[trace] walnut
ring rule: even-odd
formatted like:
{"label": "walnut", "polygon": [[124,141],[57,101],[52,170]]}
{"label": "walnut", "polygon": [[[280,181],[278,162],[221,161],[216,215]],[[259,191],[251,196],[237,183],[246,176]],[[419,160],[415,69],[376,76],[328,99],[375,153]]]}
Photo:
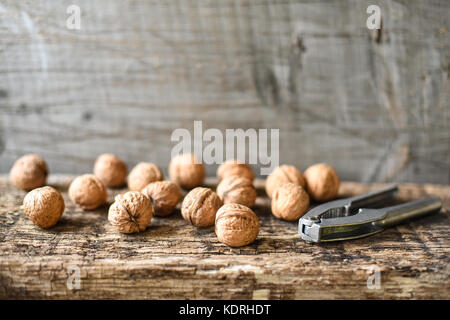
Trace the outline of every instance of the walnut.
{"label": "walnut", "polygon": [[266,192],[270,199],[274,190],[280,186],[286,183],[294,183],[303,187],[304,188],[306,187],[306,183],[304,178],[302,174],[296,167],[289,165],[281,165],[274,170],[268,177],[266,181]]}
{"label": "walnut", "polygon": [[144,231],[150,223],[154,212],[152,205],[148,198],[141,193],[136,191],[130,191],[123,194],[116,195],[114,203],[110,207],[108,213],[108,220],[120,233],[134,233]]}
{"label": "walnut", "polygon": [[160,169],[155,164],[148,162],[140,162],[132,169],[128,177],[128,188],[132,191],[140,191],[151,182],[162,181],[164,177]]}
{"label": "walnut", "polygon": [[222,203],[220,199],[217,194],[210,189],[201,187],[197,187],[189,192],[185,197],[182,203],[181,212],[184,219],[193,225],[199,227],[208,227],[214,225],[215,218],[217,210],[221,207]]}
{"label": "walnut", "polygon": [[229,176],[235,175],[244,177],[252,181],[253,181],[254,177],[254,174],[252,169],[249,164],[239,162],[236,160],[227,160],[218,167],[217,172],[217,177],[221,180]]}
{"label": "walnut", "polygon": [[272,196],[272,200],[271,207],[273,215],[278,218],[290,221],[294,221],[298,219],[305,214],[309,207],[310,201],[309,196],[303,187],[297,185],[293,183],[288,183],[279,187],[273,192]]}
{"label": "walnut", "polygon": [[179,189],[177,185],[170,181],[159,181],[148,184],[141,192],[151,201],[154,208],[154,212],[156,216],[167,216],[172,213],[178,203],[181,199],[181,194]]}
{"label": "walnut", "polygon": [[252,210],[245,206],[234,203],[230,203],[222,206],[218,211],[216,215],[215,226],[215,231],[219,241],[233,247],[238,247],[247,245],[253,242],[256,238],[259,232],[259,223],[258,218]]}
{"label": "walnut", "polygon": [[24,198],[23,205],[24,210],[29,219],[36,225],[42,228],[48,228],[55,225],[59,220],[62,215],[65,208],[64,200],[59,191],[46,185],[45,187],[37,188],[29,192]]}
{"label": "walnut", "polygon": [[221,181],[217,187],[217,193],[220,198],[224,204],[229,203],[236,203],[241,204],[248,207],[252,207],[255,203],[257,195],[255,187],[253,185],[252,181],[244,177],[236,176],[231,175],[225,178]]}
{"label": "walnut", "polygon": [[179,185],[182,189],[191,189],[202,185],[206,175],[204,166],[194,155],[190,154],[180,154],[175,157],[170,161],[169,170],[169,175],[172,181]]}
{"label": "walnut", "polygon": [[127,166],[121,159],[116,156],[112,154],[101,154],[97,159],[94,166],[94,175],[98,177],[103,183],[107,187],[119,187],[124,185],[126,179],[127,173]]}
{"label": "walnut", "polygon": [[88,210],[93,210],[99,207],[105,203],[107,199],[107,191],[105,187],[101,181],[97,177],[92,174],[84,174],[74,179],[70,185],[68,191],[70,199],[76,204],[83,209]]}
{"label": "walnut", "polygon": [[31,190],[45,185],[47,177],[49,171],[46,163],[39,155],[33,154],[27,154],[16,160],[10,172],[10,179],[13,184],[17,187],[24,190]]}
{"label": "walnut", "polygon": [[309,167],[305,172],[305,176],[307,188],[307,191],[311,197],[315,200],[319,202],[325,202],[333,199],[337,196],[339,188],[340,182],[338,175],[332,167],[324,163],[320,163]]}

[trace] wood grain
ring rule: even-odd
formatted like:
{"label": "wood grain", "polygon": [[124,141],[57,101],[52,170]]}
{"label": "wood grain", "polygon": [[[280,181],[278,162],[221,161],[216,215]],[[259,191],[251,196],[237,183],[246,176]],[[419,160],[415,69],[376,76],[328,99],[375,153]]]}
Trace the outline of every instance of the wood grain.
{"label": "wood grain", "polygon": [[[254,1],[160,0],[73,0],[81,9],[81,30],[68,30],[66,26],[68,2],[47,0],[7,0],[0,3],[0,172],[7,173],[16,157],[34,151],[49,161],[51,171],[59,173],[82,173],[91,171],[93,162],[100,152],[115,152],[131,166],[142,160],[154,161],[166,169],[172,146],[170,135],[175,128],[193,129],[193,120],[203,120],[204,128],[280,128],[280,162],[294,164],[303,170],[315,162],[327,162],[337,169],[343,179],[366,182],[399,181],[450,184],[449,81],[450,51],[450,2],[445,0],[421,1],[377,1],[382,13],[383,29],[372,31],[366,28],[368,0],[322,1],[298,0]],[[210,175],[214,173],[215,166],[207,168]]]}
{"label": "wood grain", "polygon": [[[146,231],[136,235],[120,235],[107,222],[107,206],[95,211],[86,212],[74,207],[67,197],[67,187],[73,176],[52,176],[49,183],[62,191],[67,208],[60,223],[48,230],[39,229],[28,220],[20,207],[25,193],[12,187],[5,176],[0,176],[0,298],[55,299],[325,299],[372,299],[450,299],[449,264],[450,250],[449,239],[450,186],[401,184],[398,198],[401,202],[432,195],[439,196],[443,201],[443,208],[440,213],[401,225],[365,239],[320,245],[311,245],[302,241],[297,234],[297,224],[278,220],[272,216],[268,207],[269,200],[264,196],[262,179],[255,182],[259,195],[255,209],[261,224],[260,234],[254,243],[246,247],[233,249],[219,242],[212,228],[198,229],[185,222],[178,211],[167,218],[154,218]],[[382,186],[344,182],[340,190],[340,197],[363,193]],[[81,289],[71,290],[67,288],[68,267],[80,267]],[[367,284],[373,265],[381,271],[381,289],[368,289]],[[118,189],[109,191],[109,203],[115,194],[124,191]],[[214,179],[209,179],[206,186],[214,186]]]}

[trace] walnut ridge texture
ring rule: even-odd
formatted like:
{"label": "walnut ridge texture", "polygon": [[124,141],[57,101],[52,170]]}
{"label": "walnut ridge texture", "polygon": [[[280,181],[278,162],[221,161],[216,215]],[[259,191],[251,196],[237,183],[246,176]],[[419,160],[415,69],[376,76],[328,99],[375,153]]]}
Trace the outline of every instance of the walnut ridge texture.
{"label": "walnut ridge texture", "polygon": [[304,178],[302,174],[296,167],[289,165],[281,165],[274,170],[266,179],[266,193],[271,199],[273,191],[283,184],[288,183],[294,183],[303,187],[305,187],[306,183]]}
{"label": "walnut ridge texture", "polygon": [[229,176],[235,175],[239,176],[244,177],[252,181],[254,180],[254,174],[252,169],[251,166],[245,163],[237,161],[238,160],[228,160],[219,165],[219,166],[217,170],[217,177],[221,180]]}
{"label": "walnut ridge texture", "polygon": [[214,225],[217,210],[221,207],[222,203],[219,197],[215,192],[210,189],[201,187],[197,187],[189,192],[185,197],[182,203],[181,210],[182,215],[184,219],[193,225],[199,227],[208,227]]}
{"label": "walnut ridge texture", "polygon": [[310,203],[309,196],[302,186],[300,186],[293,183],[288,183],[279,187],[273,192],[272,196],[272,200],[271,207],[273,215],[278,218],[290,221],[294,221],[297,220],[306,213],[309,207]]}
{"label": "walnut ridge texture", "polygon": [[23,208],[28,218],[36,225],[42,228],[48,228],[55,225],[59,220],[64,212],[65,206],[64,200],[60,192],[52,187],[46,186],[44,187],[36,188],[29,192],[25,197],[23,201]]}
{"label": "walnut ridge texture", "polygon": [[253,186],[253,182],[247,178],[234,175],[225,177],[218,185],[217,188],[217,193],[220,198],[224,204],[229,203],[236,203],[244,205],[248,207],[252,207],[255,203],[257,195],[255,187]]}
{"label": "walnut ridge texture", "polygon": [[324,163],[320,163],[309,167],[305,172],[306,186],[307,184],[307,191],[309,194],[315,201],[322,202],[330,201],[336,197],[338,193],[340,182],[339,178],[335,170],[330,166]]}
{"label": "walnut ridge texture", "polygon": [[99,207],[105,203],[107,199],[107,190],[103,184],[95,175],[91,174],[85,174],[75,178],[70,185],[68,191],[70,199],[76,204],[83,209],[88,210],[93,210]]}
{"label": "walnut ridge texture", "polygon": [[35,154],[27,154],[16,160],[12,167],[10,171],[10,179],[13,184],[17,187],[24,190],[31,190],[38,187],[44,186],[46,182],[47,176],[49,171],[46,163],[39,155]]}
{"label": "walnut ridge texture", "polygon": [[202,185],[206,176],[206,172],[204,166],[194,155],[190,154],[180,154],[171,159],[169,166],[169,175],[171,180],[184,189],[191,189]]}
{"label": "walnut ridge texture", "polygon": [[93,173],[101,180],[106,187],[119,187],[125,184],[127,174],[127,166],[121,159],[116,156],[112,154],[101,154],[97,159],[94,165]]}
{"label": "walnut ridge texture", "polygon": [[158,166],[152,163],[148,162],[140,162],[133,168],[129,174],[128,179],[128,186],[129,190],[134,191],[140,191],[151,182],[160,181],[164,179],[164,177],[161,171]]}
{"label": "walnut ridge texture", "polygon": [[108,213],[108,219],[111,225],[113,225],[120,233],[134,233],[144,231],[150,223],[154,212],[151,202],[146,196],[139,192],[135,191],[130,191],[123,194],[116,195],[114,203],[110,207]]}
{"label": "walnut ridge texture", "polygon": [[182,196],[178,187],[176,184],[170,181],[157,181],[150,184],[143,188],[141,192],[150,200],[153,206],[154,210],[154,214],[157,216],[167,216],[172,213],[176,206],[180,201]]}
{"label": "walnut ridge texture", "polygon": [[259,220],[255,213],[249,208],[240,204],[230,203],[222,206],[218,211],[216,215],[215,227],[215,231],[219,241],[233,247],[238,247],[247,245],[253,242],[256,238],[259,232]]}

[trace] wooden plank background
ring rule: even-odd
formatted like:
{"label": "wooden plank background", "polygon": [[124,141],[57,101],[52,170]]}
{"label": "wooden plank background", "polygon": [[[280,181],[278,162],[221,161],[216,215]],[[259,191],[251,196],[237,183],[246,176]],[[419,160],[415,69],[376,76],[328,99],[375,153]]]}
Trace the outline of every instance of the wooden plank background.
{"label": "wooden plank background", "polygon": [[[0,172],[7,172],[16,158],[24,153],[37,152],[46,158],[52,172],[80,173],[91,171],[93,161],[100,152],[114,152],[126,160],[130,166],[141,160],[154,161],[166,169],[172,146],[170,135],[175,128],[193,128],[193,120],[203,120],[204,128],[280,128],[280,162],[294,164],[303,169],[314,162],[325,161],[335,166],[343,179],[367,182],[410,181],[448,184],[450,180],[449,86],[450,54],[450,2],[445,0],[421,1],[316,1],[304,0],[244,1],[234,0],[212,1],[183,0],[169,1],[99,0],[39,1],[8,0],[0,2]],[[366,26],[368,4],[379,4],[383,23],[380,31],[369,31]],[[66,9],[71,3],[81,7],[81,30],[68,30]],[[212,166],[207,169],[211,175],[216,169]]]}

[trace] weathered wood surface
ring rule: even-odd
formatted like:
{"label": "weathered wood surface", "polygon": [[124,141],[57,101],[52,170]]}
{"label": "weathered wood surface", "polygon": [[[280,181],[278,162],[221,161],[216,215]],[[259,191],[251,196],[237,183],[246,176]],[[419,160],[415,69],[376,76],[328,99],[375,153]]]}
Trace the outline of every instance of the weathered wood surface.
{"label": "weathered wood surface", "polygon": [[[297,224],[281,221],[272,216],[262,189],[263,180],[256,181],[260,196],[255,210],[260,218],[261,228],[259,236],[253,244],[239,249],[231,248],[217,241],[213,228],[197,229],[183,220],[178,212],[167,218],[154,218],[148,230],[138,235],[120,235],[107,223],[107,206],[92,212],[85,212],[73,206],[67,196],[67,185],[72,177],[54,176],[50,182],[63,192],[67,208],[60,223],[48,231],[37,228],[27,219],[20,207],[25,192],[14,189],[3,175],[0,179],[0,298],[53,298],[84,299],[88,298],[153,299],[223,299],[250,299],[397,298],[401,299],[450,298],[449,268],[450,252],[449,224],[450,202],[450,186],[400,184],[399,201],[407,201],[430,195],[440,196],[445,206],[440,213],[393,228],[368,238],[319,246],[304,243],[297,234]],[[342,184],[339,196],[348,196],[368,191],[382,185],[367,185],[347,182]],[[81,289],[71,290],[67,288],[68,267],[80,267]],[[366,282],[376,265],[381,273],[381,288],[369,289]],[[123,190],[112,190],[108,198],[111,202],[114,194]]]}
{"label": "weathered wood surface", "polygon": [[[402,0],[398,1],[344,0],[339,1],[279,0],[262,1],[234,0],[207,1],[189,0],[161,1],[110,0],[36,1],[6,0],[0,2],[0,172],[6,173],[16,158],[24,153],[37,152],[47,159],[53,172],[80,173],[90,171],[95,157],[101,152],[116,152],[131,165],[141,160],[150,160],[163,166],[168,164],[171,149],[170,134],[176,128],[192,128],[194,119],[203,120],[204,128],[280,128],[280,162],[293,164],[302,169],[313,163],[325,161],[337,168],[342,178],[353,181],[380,182],[396,181],[449,184],[450,106],[449,74],[450,62],[450,0]],[[383,28],[379,31],[371,31],[366,28],[367,5],[377,3],[381,9]],[[77,4],[81,10],[81,30],[67,30],[68,4]]]}

